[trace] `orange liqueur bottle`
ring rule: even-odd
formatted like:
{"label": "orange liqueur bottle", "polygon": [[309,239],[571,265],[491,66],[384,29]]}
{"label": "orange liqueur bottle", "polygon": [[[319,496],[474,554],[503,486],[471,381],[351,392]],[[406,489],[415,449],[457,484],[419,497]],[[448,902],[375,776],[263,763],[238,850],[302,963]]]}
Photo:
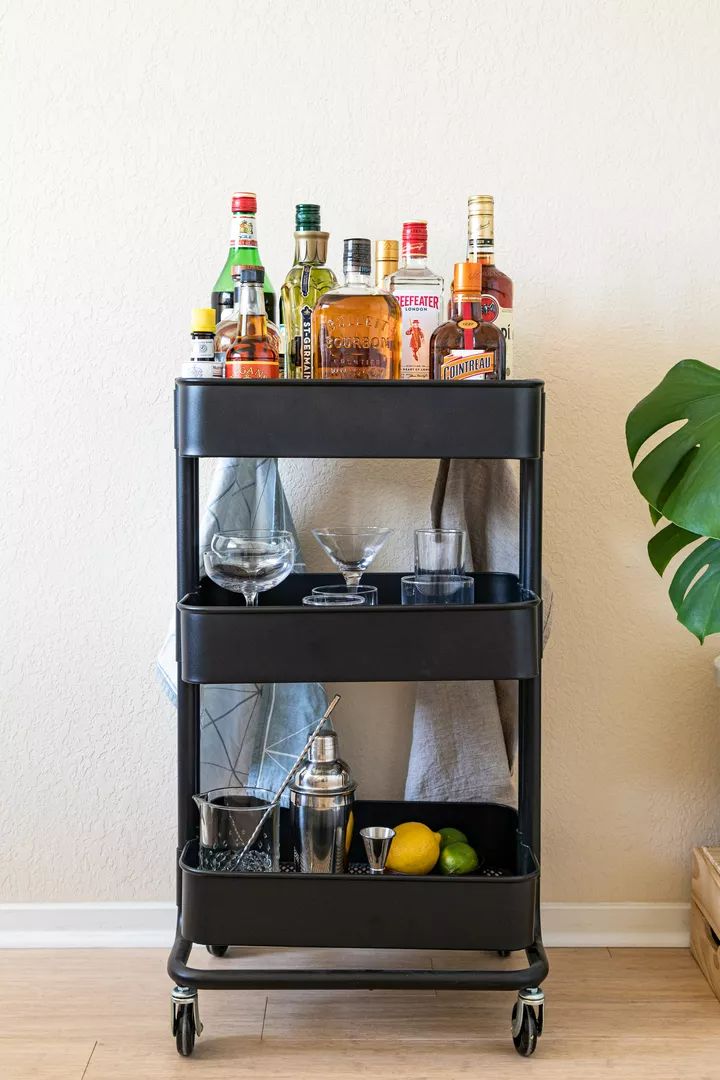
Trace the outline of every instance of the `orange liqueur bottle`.
{"label": "orange liqueur bottle", "polygon": [[495,322],[483,321],[483,267],[479,262],[455,263],[450,319],[437,328],[431,337],[430,350],[435,379],[456,381],[465,380],[500,380],[505,378],[505,337]]}
{"label": "orange liqueur bottle", "polygon": [[388,292],[371,284],[371,244],[368,238],[351,238],[344,241],[343,259],[344,285],[327,292],[319,299],[313,312],[314,354],[314,377],[326,379],[384,380],[400,378],[402,312],[398,301]]}
{"label": "orange liqueur bottle", "polygon": [[242,267],[238,303],[238,322],[237,337],[225,355],[225,377],[233,379],[279,379],[279,353],[274,341],[269,337],[263,290],[265,276],[263,266]]}

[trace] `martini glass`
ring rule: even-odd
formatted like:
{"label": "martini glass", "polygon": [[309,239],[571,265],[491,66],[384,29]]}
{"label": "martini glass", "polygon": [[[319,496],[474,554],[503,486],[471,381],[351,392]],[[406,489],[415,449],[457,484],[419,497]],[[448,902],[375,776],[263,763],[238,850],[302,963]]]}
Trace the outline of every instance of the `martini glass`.
{"label": "martini glass", "polygon": [[233,534],[217,534],[213,536],[210,550],[204,553],[204,564],[207,575],[217,584],[226,589],[242,594],[248,606],[256,605],[258,593],[274,587],[282,582],[292,571],[295,559],[295,545],[292,533],[285,531],[274,530],[270,531],[251,531]]}
{"label": "martini glass", "polygon": [[355,591],[361,580],[363,574],[368,568],[392,532],[391,528],[375,527],[325,527],[312,530],[315,538],[342,573],[349,591]]}

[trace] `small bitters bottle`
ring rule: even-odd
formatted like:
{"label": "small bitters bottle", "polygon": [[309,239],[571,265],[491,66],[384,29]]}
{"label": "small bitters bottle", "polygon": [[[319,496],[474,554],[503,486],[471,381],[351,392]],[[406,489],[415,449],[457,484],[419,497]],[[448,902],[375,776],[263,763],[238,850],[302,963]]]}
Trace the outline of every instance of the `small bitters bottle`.
{"label": "small bitters bottle", "polygon": [[451,318],[439,326],[432,335],[430,350],[435,380],[500,380],[505,378],[505,337],[495,322],[483,322],[483,300],[482,265],[478,263],[465,262],[455,264],[454,270]]}
{"label": "small bitters bottle", "polygon": [[243,267],[241,274],[241,282],[238,326],[236,339],[227,352],[225,362],[225,377],[236,379],[277,379],[279,375],[279,351],[268,335],[263,291],[264,267]]}
{"label": "small bitters bottle", "polygon": [[213,308],[193,308],[191,319],[191,359],[182,363],[181,374],[182,378],[222,378],[224,374],[223,366],[216,363],[214,352],[215,322],[215,312]]}

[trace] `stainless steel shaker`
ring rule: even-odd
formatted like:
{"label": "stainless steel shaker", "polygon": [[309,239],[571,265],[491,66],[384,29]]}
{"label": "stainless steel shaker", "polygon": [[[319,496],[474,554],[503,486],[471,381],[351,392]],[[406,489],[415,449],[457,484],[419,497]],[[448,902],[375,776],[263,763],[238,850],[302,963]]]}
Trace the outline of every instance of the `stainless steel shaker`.
{"label": "stainless steel shaker", "polygon": [[306,759],[290,785],[290,808],[295,870],[306,873],[347,873],[349,845],[352,837],[354,793],[356,785],[346,762],[339,758],[337,734],[333,731],[320,733],[315,740]]}

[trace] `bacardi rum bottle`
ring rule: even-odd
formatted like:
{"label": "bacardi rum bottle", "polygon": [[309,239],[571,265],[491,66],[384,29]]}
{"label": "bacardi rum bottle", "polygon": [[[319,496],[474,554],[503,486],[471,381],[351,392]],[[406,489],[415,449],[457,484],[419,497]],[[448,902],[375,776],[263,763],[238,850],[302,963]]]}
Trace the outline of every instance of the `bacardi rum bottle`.
{"label": "bacardi rum bottle", "polygon": [[505,378],[505,338],[497,323],[483,319],[483,286],[482,267],[479,263],[466,262],[455,264],[450,319],[439,326],[432,335],[430,350],[435,379],[446,381],[475,380],[500,380]]}
{"label": "bacardi rum bottle", "polygon": [[[215,310],[218,324],[227,318],[234,305],[234,294],[232,271],[234,265],[262,266],[262,262],[258,249],[256,226],[257,201],[254,192],[235,192],[232,197],[232,217],[230,246],[226,262],[212,292],[211,303]],[[276,312],[276,300],[274,291],[267,275],[264,284],[265,302],[267,317],[274,323]]]}
{"label": "bacardi rum bottle", "polygon": [[513,362],[513,284],[510,278],[495,266],[494,249],[494,200],[492,196],[476,195],[468,198],[468,227],[467,260],[482,264],[482,321],[497,325],[505,337],[507,371],[511,370]]}
{"label": "bacardi rum bottle", "polygon": [[423,221],[404,222],[402,234],[402,255],[399,267],[386,281],[386,286],[399,302],[402,310],[402,342],[401,379],[432,379],[432,367],[430,359],[430,339],[442,316],[443,279],[427,267],[427,223]]}

